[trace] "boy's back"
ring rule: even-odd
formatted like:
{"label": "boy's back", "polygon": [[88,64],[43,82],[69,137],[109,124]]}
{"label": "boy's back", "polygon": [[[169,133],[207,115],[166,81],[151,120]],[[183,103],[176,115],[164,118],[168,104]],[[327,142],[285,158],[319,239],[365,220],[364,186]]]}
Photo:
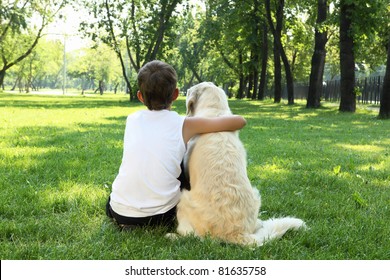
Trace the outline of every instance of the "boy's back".
{"label": "boy's back", "polygon": [[129,116],[127,120],[124,141],[124,151],[121,165],[118,175],[113,184],[113,190],[111,196],[111,205],[114,211],[123,216],[139,217],[147,215],[153,215],[163,213],[174,207],[178,202],[180,194],[180,183],[177,179],[181,171],[180,164],[186,150],[182,135],[182,129],[184,118],[180,116],[175,112],[166,110],[156,111],[151,111],[143,110]]}

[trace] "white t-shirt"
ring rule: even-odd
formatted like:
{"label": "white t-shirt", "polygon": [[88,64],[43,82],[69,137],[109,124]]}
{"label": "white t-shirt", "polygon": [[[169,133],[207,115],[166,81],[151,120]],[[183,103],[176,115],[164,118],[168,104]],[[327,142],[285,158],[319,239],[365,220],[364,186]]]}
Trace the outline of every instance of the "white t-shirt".
{"label": "white t-shirt", "polygon": [[158,111],[142,110],[128,116],[125,129],[123,155],[122,162],[117,176],[113,183],[110,204],[113,210],[120,215],[130,217],[145,217],[165,213],[177,205],[180,197],[180,183],[177,179],[181,172],[180,165],[183,159],[186,149],[182,134],[182,130],[185,117],[179,116],[176,112],[165,110]]}

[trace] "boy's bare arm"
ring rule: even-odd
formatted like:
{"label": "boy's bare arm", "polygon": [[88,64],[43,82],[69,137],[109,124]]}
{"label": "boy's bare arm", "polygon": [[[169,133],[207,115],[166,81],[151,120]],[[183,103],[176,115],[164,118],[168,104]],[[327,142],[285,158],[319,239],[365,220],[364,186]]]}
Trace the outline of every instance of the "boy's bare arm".
{"label": "boy's bare arm", "polygon": [[211,118],[197,117],[186,117],[183,127],[183,138],[186,143],[194,136],[198,134],[227,131],[233,131],[238,130],[242,128],[246,125],[246,120],[242,116],[236,115],[231,115],[227,116],[223,116]]}

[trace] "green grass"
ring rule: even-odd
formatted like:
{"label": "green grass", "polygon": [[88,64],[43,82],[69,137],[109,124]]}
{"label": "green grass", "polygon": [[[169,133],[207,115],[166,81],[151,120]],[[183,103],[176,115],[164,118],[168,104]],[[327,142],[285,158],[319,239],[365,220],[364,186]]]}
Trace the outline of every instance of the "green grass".
{"label": "green grass", "polygon": [[[310,228],[306,231],[290,232],[283,238],[255,249],[228,244],[207,238],[202,241],[193,237],[172,241],[165,238],[163,229],[120,232],[105,216],[105,204],[121,161],[123,132],[127,115],[144,107],[140,104],[129,104],[125,95],[82,96],[17,95],[2,93],[0,97],[0,255],[1,259],[245,259],[390,259],[390,122],[376,119],[377,112],[361,106],[355,114],[339,113],[335,104],[325,103],[321,110],[306,110],[303,102],[293,106],[266,101],[262,102],[230,100],[232,112],[245,116],[249,123],[239,134],[247,149],[249,177],[253,185],[259,188],[262,195],[261,218],[265,218],[291,215],[304,219]],[[184,99],[180,98],[173,107],[180,113],[185,114]]]}

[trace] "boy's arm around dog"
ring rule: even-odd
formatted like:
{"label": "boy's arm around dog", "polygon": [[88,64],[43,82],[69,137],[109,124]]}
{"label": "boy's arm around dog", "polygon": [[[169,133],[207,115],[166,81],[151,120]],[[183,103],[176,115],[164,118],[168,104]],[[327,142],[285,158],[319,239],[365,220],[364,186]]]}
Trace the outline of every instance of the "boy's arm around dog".
{"label": "boy's arm around dog", "polygon": [[246,120],[242,116],[236,115],[226,115],[228,116],[223,116],[211,118],[199,117],[186,117],[183,126],[183,137],[186,144],[193,136],[200,134],[216,132],[229,131],[234,131],[238,130],[242,128],[246,125]]}

